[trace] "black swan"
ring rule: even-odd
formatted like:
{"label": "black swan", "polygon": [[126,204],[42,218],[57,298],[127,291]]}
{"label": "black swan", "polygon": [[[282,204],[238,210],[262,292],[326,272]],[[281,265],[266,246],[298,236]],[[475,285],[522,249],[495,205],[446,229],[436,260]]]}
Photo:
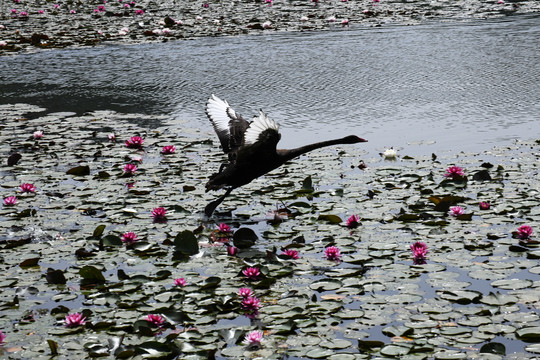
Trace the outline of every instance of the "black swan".
{"label": "black swan", "polygon": [[275,149],[280,137],[278,125],[261,111],[250,123],[230,107],[228,103],[212,94],[207,103],[206,113],[212,123],[223,148],[224,153],[228,155],[229,163],[222,164],[218,172],[211,175],[209,180],[206,184],[206,191],[226,188],[226,192],[222,196],[208,204],[205,209],[205,213],[209,218],[216,208],[234,189],[244,185],[261,176],[279,167],[289,160],[316,149],[337,144],[351,144],[368,141],[359,137],[352,135],[337,139],[319,142],[293,149]]}

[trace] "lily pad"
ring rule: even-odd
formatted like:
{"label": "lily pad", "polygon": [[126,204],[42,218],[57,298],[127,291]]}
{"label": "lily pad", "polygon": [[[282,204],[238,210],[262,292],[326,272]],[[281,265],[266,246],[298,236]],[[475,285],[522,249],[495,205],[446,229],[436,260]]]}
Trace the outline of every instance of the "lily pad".
{"label": "lily pad", "polygon": [[95,267],[90,265],[86,265],[79,270],[79,274],[83,279],[88,281],[102,283],[100,282],[105,282],[105,278],[100,270]]}
{"label": "lily pad", "polygon": [[199,249],[198,241],[192,231],[185,230],[179,233],[178,233],[174,240],[175,249],[180,252],[187,255],[194,255],[198,253]]}

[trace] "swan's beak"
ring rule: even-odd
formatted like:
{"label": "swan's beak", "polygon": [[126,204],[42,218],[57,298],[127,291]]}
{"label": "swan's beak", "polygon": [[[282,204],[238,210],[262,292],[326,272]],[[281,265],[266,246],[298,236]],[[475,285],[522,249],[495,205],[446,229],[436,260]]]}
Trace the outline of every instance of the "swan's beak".
{"label": "swan's beak", "polygon": [[358,142],[368,142],[368,140],[361,138],[359,138],[360,141]]}

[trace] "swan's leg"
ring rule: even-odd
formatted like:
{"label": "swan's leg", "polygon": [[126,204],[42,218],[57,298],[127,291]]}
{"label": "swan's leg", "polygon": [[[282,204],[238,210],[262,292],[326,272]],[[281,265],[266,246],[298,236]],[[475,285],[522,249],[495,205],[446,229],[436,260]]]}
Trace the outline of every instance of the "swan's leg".
{"label": "swan's leg", "polygon": [[229,195],[233,189],[234,188],[228,188],[227,190],[222,196],[215,200],[209,203],[205,208],[205,215],[208,217],[212,216],[213,213],[219,204],[220,204],[224,201],[225,197]]}

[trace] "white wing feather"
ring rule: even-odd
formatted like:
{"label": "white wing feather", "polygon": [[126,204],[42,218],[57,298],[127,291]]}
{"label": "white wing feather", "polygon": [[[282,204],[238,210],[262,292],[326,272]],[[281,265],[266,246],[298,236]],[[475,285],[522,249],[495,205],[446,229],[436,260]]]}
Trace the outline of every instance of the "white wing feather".
{"label": "white wing feather", "polygon": [[258,117],[256,115],[244,134],[244,141],[245,145],[251,145],[257,142],[261,133],[269,129],[276,130],[274,131],[279,132],[279,126],[271,119],[261,110]]}
{"label": "white wing feather", "polygon": [[207,106],[207,113],[211,120],[211,121],[215,128],[216,132],[224,132],[228,134],[230,133],[229,127],[229,123],[231,119],[229,116],[228,111],[230,107],[227,101],[223,100],[212,94],[211,98],[208,99]]}

